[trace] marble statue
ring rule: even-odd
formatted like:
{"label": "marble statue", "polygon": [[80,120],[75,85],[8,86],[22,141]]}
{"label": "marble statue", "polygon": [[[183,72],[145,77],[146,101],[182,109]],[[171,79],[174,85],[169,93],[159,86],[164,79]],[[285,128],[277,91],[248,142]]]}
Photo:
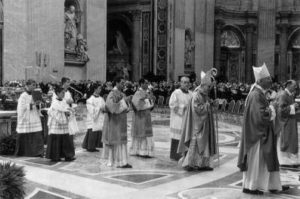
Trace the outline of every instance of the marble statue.
{"label": "marble statue", "polygon": [[192,60],[192,53],[195,47],[195,44],[193,40],[192,39],[191,32],[188,30],[186,30],[185,33],[185,49],[184,60],[184,64],[186,68],[191,68],[192,66],[193,61]]}
{"label": "marble statue", "polygon": [[65,13],[65,47],[66,49],[71,51],[75,51],[75,49],[77,42],[77,34],[76,19],[75,8],[72,4],[67,11]]}
{"label": "marble statue", "polygon": [[89,61],[89,58],[87,53],[88,49],[87,43],[86,41],[81,34],[78,34],[77,37],[77,41],[76,52],[80,61],[87,62]]}

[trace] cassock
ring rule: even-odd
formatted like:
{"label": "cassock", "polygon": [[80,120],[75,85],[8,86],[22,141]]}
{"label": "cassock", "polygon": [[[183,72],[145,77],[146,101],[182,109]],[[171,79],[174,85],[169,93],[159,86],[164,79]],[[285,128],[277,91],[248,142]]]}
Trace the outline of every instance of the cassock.
{"label": "cassock", "polygon": [[286,90],[278,96],[277,103],[278,109],[277,107],[278,119],[277,126],[279,133],[277,146],[279,163],[282,165],[296,166],[300,164],[298,153],[298,133],[296,113],[294,105],[295,101],[293,96],[288,89],[284,89]]}
{"label": "cassock", "polygon": [[247,98],[245,107],[240,147],[238,161],[238,166],[243,173],[243,188],[255,191],[281,190],[282,189],[279,172],[279,166],[276,149],[276,137],[274,132],[274,128],[272,120],[275,118],[275,109],[269,106],[269,103],[265,95],[265,91],[258,85],[255,85]]}
{"label": "cassock", "polygon": [[151,109],[153,108],[153,104],[147,91],[140,88],[139,90],[134,93],[132,100],[132,104],[134,112],[132,120],[132,126],[131,130],[132,140],[132,145],[130,149],[130,154],[133,155],[147,156],[152,157],[154,154],[154,146],[152,126],[151,119]]}
{"label": "cassock", "polygon": [[68,104],[63,100],[61,100],[55,99],[57,100],[53,100],[51,106],[48,111],[48,123],[49,135],[47,141],[47,145],[46,158],[50,159],[54,161],[60,161],[60,158],[64,158],[67,160],[71,159],[75,156],[75,152],[72,140],[70,139],[69,132],[69,117],[65,114],[70,113],[70,108]]}
{"label": "cassock", "polygon": [[17,109],[17,129],[16,127],[17,135],[16,148],[15,155],[22,156],[43,156],[44,151],[44,147],[42,131],[42,126],[39,111],[36,106],[32,104],[33,102],[32,96],[30,92],[25,92],[20,95],[18,102]]}
{"label": "cassock", "polygon": [[207,168],[211,166],[212,157],[217,154],[216,142],[216,138],[214,126],[214,121],[213,117],[212,108],[209,103],[209,97],[202,91],[202,87],[194,91],[186,113],[183,120],[182,127],[182,133],[178,148],[178,153],[184,154],[184,157],[179,161],[182,162],[182,167],[189,167],[195,169]]}
{"label": "cassock", "polygon": [[125,101],[125,94],[120,91],[115,87],[108,95],[106,101],[106,112],[104,118],[103,132],[102,141],[104,145],[103,156],[104,159],[107,159],[107,166],[115,166],[120,167],[124,166],[128,164],[127,159],[128,159],[127,148],[127,114],[129,107]]}
{"label": "cassock", "polygon": [[87,131],[86,135],[82,144],[82,148],[86,149],[89,151],[95,151],[96,148],[98,148],[102,147],[102,141],[101,143],[102,135],[102,131],[104,119],[105,102],[103,98],[99,96],[92,95],[87,101],[87,121],[86,119],[87,127]]}
{"label": "cassock", "polygon": [[169,102],[170,112],[170,123],[171,139],[170,158],[175,160],[179,160],[181,157],[181,155],[177,153],[177,152],[179,141],[181,137],[181,127],[184,114],[185,115],[187,108],[192,96],[192,92],[190,91],[185,92],[181,89],[176,89],[171,95]]}

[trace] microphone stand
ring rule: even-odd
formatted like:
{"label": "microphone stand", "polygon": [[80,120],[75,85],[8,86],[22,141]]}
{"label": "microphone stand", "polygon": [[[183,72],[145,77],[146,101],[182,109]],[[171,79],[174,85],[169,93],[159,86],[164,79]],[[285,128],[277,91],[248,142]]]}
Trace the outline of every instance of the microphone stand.
{"label": "microphone stand", "polygon": [[[215,124],[216,136],[217,150],[218,162],[218,167],[220,167],[220,158],[219,143],[219,138],[218,123],[218,109],[216,109],[215,114],[215,120],[216,126]],[[215,84],[214,86],[214,90],[215,100],[217,99],[217,88]]]}

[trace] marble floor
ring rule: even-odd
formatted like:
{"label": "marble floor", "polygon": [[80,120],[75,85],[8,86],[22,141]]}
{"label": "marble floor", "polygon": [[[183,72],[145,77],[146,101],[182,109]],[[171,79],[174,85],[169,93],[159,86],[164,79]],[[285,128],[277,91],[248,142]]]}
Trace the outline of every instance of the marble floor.
{"label": "marble floor", "polygon": [[[262,196],[253,196],[242,193],[241,188],[242,175],[236,166],[237,161],[238,145],[241,127],[233,125],[227,123],[219,122],[219,131],[220,155],[214,159],[214,171],[204,172],[188,172],[183,170],[176,162],[169,159],[170,142],[169,133],[169,117],[167,112],[154,112],[152,118],[153,122],[155,145],[155,157],[147,159],[134,156],[129,156],[129,162],[133,165],[133,169],[121,169],[108,167],[100,161],[101,151],[91,153],[86,151],[81,148],[81,143],[83,139],[85,129],[84,118],[80,121],[80,125],[82,132],[75,136],[76,152],[77,159],[73,162],[65,162],[53,163],[46,159],[42,158],[15,157],[7,156],[0,156],[0,161],[12,161],[24,167],[26,172],[26,199],[84,199],[88,198],[95,199],[161,199],[203,199],[252,198],[274,198],[283,199],[300,197],[300,169],[288,170],[281,167],[281,179],[283,184],[290,185],[291,189],[283,194],[271,194],[267,193]],[[130,132],[131,114],[128,114],[128,133]],[[131,145],[130,133],[128,147]]]}

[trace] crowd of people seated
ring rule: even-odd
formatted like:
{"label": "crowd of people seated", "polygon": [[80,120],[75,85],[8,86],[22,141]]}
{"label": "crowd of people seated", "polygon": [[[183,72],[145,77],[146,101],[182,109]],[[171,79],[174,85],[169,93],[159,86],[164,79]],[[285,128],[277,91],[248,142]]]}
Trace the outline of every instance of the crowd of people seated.
{"label": "crowd of people seated", "polygon": [[[252,85],[244,83],[219,82],[216,87],[216,89],[211,91],[211,99],[221,99],[226,100],[229,104],[232,100],[237,101],[243,101],[246,99],[247,95]],[[105,98],[108,94],[113,88],[112,82],[107,82],[103,83],[99,81],[95,81],[87,80],[77,81],[73,80],[71,84],[72,89],[70,91],[74,97],[76,102],[80,99],[86,99],[92,95],[93,88],[99,86],[97,85],[102,85],[102,90],[101,95]],[[158,82],[150,82],[149,89],[156,98],[156,103],[167,105],[169,99],[172,92],[180,86],[179,82],[173,82],[162,81]],[[284,85],[279,83],[274,83],[271,89],[267,93],[270,100],[274,99],[277,93],[284,90]],[[130,96],[134,94],[138,87],[138,83],[136,82],[127,81],[124,89],[124,93],[128,96]],[[41,89],[42,93],[46,95],[52,92],[57,83],[53,82],[46,83],[42,82],[37,86]],[[5,83],[3,87],[13,87],[22,88],[25,81],[11,81]],[[196,81],[190,84],[190,90],[194,90],[200,83]]]}

